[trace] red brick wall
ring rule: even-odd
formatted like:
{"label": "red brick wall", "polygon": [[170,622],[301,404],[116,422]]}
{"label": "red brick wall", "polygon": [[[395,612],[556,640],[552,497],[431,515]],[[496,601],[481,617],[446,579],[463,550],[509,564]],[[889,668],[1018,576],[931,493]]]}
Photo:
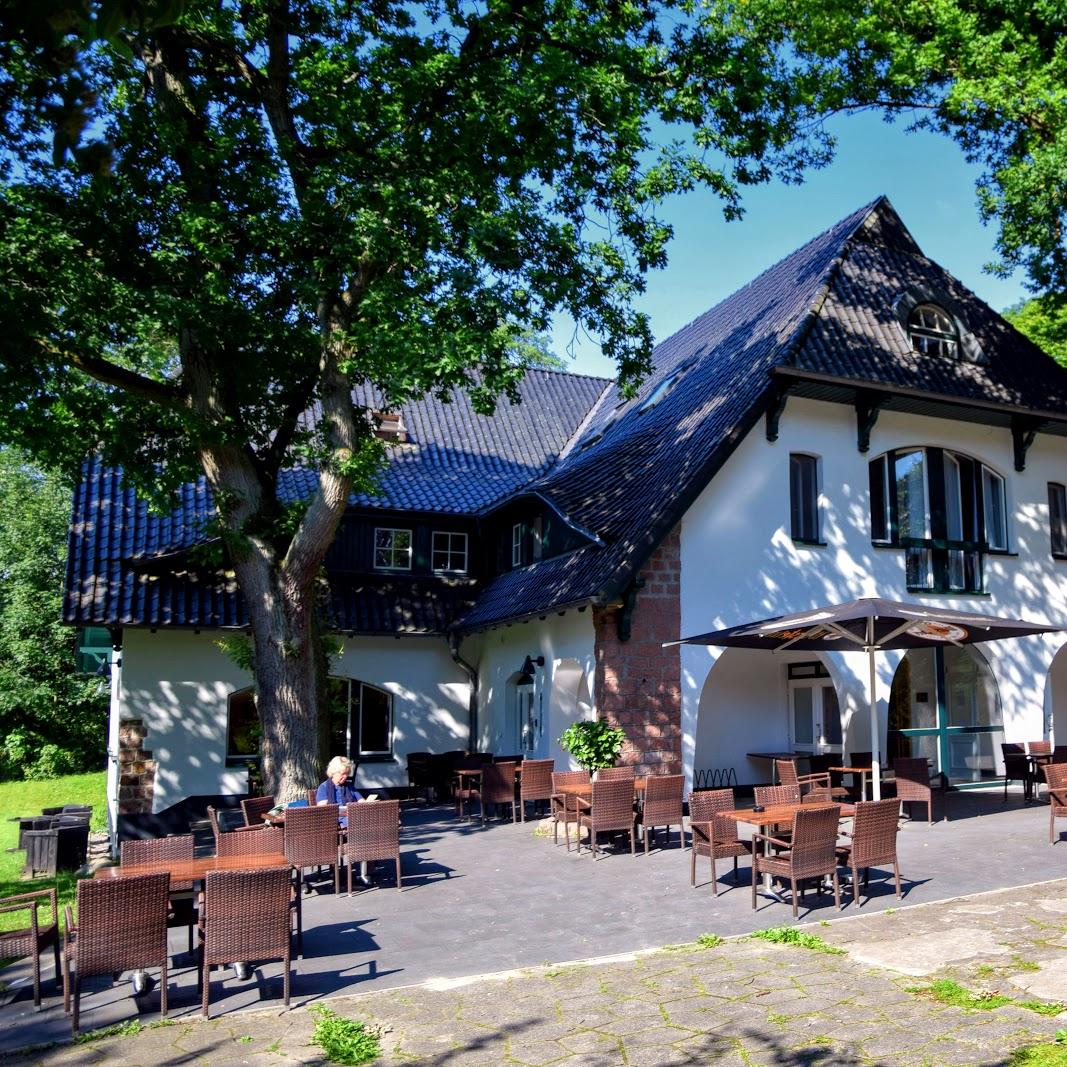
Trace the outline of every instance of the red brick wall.
{"label": "red brick wall", "polygon": [[680,675],[680,648],[661,648],[662,641],[678,639],[680,622],[680,535],[677,527],[660,545],[641,572],[645,585],[639,590],[631,617],[631,639],[619,641],[617,625],[618,609],[594,608],[595,653],[597,665],[595,700],[598,714],[624,729],[629,739],[619,762],[635,765],[639,773],[681,773]]}
{"label": "red brick wall", "polygon": [[151,813],[153,805],[156,763],[152,758],[152,753],[143,747],[148,732],[141,719],[125,719],[119,723],[119,786],[118,809],[120,814]]}

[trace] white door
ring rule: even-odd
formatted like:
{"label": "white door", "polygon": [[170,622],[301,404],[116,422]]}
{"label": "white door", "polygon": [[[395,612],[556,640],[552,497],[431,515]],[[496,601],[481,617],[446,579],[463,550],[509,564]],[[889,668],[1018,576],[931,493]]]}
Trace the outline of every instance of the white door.
{"label": "white door", "polygon": [[834,687],[828,679],[791,679],[789,686],[790,729],[793,750],[798,752],[829,753],[842,752],[842,735],[840,709]]}
{"label": "white door", "polygon": [[538,739],[538,725],[535,708],[534,690],[532,686],[518,686],[516,692],[517,728],[517,734],[519,745],[518,751],[527,756],[536,751]]}

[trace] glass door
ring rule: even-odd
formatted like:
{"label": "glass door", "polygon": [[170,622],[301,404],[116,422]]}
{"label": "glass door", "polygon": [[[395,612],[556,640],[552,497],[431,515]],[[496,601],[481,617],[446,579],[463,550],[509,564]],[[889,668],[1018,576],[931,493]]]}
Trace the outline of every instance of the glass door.
{"label": "glass door", "polygon": [[840,709],[835,689],[821,663],[816,664],[789,664],[789,703],[791,742],[794,751],[813,753],[840,753],[842,749],[842,734]]}

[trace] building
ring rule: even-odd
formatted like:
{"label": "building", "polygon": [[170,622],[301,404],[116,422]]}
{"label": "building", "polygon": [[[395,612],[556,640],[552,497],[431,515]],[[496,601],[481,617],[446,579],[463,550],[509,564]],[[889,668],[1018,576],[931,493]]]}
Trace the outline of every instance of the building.
{"label": "building", "polygon": [[[765,748],[870,749],[866,660],[846,655],[660,647],[681,635],[871,594],[1054,623],[1067,622],[1067,375],[921,250],[884,197],[846,217],[656,347],[653,373],[630,401],[609,381],[544,371],[529,372],[519,405],[504,403],[492,419],[475,414],[464,396],[410,403],[381,421],[394,443],[379,495],[355,499],[328,560],[334,624],[344,647],[333,663],[336,741],[360,761],[359,782],[382,787],[405,782],[405,753],[469,747],[563,758],[555,740],[570,722],[598,713],[619,722],[629,737],[623,757],[647,771],[733,771],[740,784],[766,779],[767,769],[746,754]],[[189,561],[211,507],[204,485],[188,486],[180,508],[166,519],[151,518],[114,473],[90,462],[74,506],[65,619],[76,626],[109,628],[120,654],[112,671],[112,792],[123,811],[160,811],[188,796],[244,792],[253,718],[249,680],[216,645],[221,633],[244,630],[242,599],[221,575],[200,575]],[[1067,735],[1067,663],[1056,636],[880,658],[881,753],[923,753],[957,783],[982,782],[1001,771],[999,741]],[[282,493],[302,491],[296,475]]]}

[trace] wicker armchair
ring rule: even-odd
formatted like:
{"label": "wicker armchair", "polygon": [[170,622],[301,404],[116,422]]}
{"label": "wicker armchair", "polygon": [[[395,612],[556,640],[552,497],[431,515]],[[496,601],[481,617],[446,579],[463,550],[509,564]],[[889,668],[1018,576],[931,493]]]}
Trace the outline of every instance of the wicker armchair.
{"label": "wicker armchair", "polygon": [[[837,870],[836,847],[840,809],[837,805],[801,808],[794,813],[790,842],[779,840],[757,833],[752,836],[752,908],[756,909],[757,881],[759,874],[767,874],[782,879],[789,879],[792,891],[792,911],[794,920],[798,914],[798,884],[802,889],[804,880],[832,875],[836,907],[840,910],[840,885]],[[776,855],[760,854],[759,845],[766,842],[786,847],[789,851]]]}
{"label": "wicker armchair", "polygon": [[284,831],[284,854],[295,873],[297,893],[296,900],[298,935],[298,954],[302,956],[302,890],[307,889],[303,873],[305,868],[326,866],[334,868],[334,892],[340,893],[338,857],[340,840],[337,804],[326,804],[312,807],[287,809]]}
{"label": "wicker armchair", "polygon": [[[929,762],[924,758],[896,758],[893,763],[893,769],[896,787],[896,797],[899,803],[925,803],[927,807],[928,821],[932,825],[933,794],[934,790],[930,777]],[[945,817],[947,821],[947,793],[945,807]]]}
{"label": "wicker armchair", "polygon": [[596,780],[601,781],[618,780],[623,779],[632,781],[636,776],[635,768],[631,765],[624,765],[598,769],[596,772]]}
{"label": "wicker armchair", "polygon": [[250,827],[261,827],[265,816],[275,805],[275,799],[273,795],[250,798],[241,801],[241,808],[244,816],[245,826]]}
{"label": "wicker armchair", "polygon": [[519,791],[519,805],[521,820],[525,822],[527,802],[549,802],[554,791],[552,781],[554,766],[554,759],[523,760]]}
{"label": "wicker armchair", "polygon": [[1057,839],[1055,828],[1055,819],[1060,818],[1067,818],[1067,763],[1054,763],[1045,765],[1042,769],[1048,786],[1048,799],[1050,807],[1049,840],[1050,845],[1056,843]]}
{"label": "wicker armchair", "polygon": [[290,912],[291,879],[289,868],[278,867],[256,870],[212,871],[206,875],[205,882],[200,971],[203,1016],[209,1015],[210,972],[211,966],[232,964],[237,961],[261,961],[282,959],[284,968],[284,1003],[288,1008],[290,1001],[291,943]]}
{"label": "wicker armchair", "polygon": [[399,841],[400,801],[388,801],[356,802],[347,805],[347,836],[342,842],[339,854],[339,863],[347,867],[347,892],[352,895],[352,865],[357,862],[371,862],[381,860],[393,860],[395,864],[397,891],[402,890],[401,862]]}
{"label": "wicker armchair", "polygon": [[780,785],[776,786],[754,786],[754,805],[763,807],[801,803],[801,794],[798,786]]}
{"label": "wicker armchair", "polygon": [[676,824],[679,828],[681,849],[686,847],[683,807],[684,775],[648,776],[640,816],[645,855],[648,855],[650,834],[654,836],[655,827],[666,826],[669,845],[670,827]]}
{"label": "wicker armchair", "polygon": [[260,827],[257,833],[231,834],[223,834],[219,841],[217,857],[224,858],[279,854],[284,854],[284,831],[282,827]]}
{"label": "wicker armchair", "polygon": [[74,924],[70,907],[65,910],[66,938],[63,951],[64,973],[64,1010],[72,1013],[72,1033],[76,1035],[79,1028],[81,979],[97,975],[114,975],[130,970],[160,969],[161,1016],[167,1016],[167,926],[169,874],[161,873],[110,879],[88,879],[77,882],[78,924]]}
{"label": "wicker armchair", "polygon": [[550,798],[550,814],[553,821],[553,840],[558,846],[558,827],[561,821],[564,825],[567,852],[570,850],[569,828],[571,821],[577,823],[577,802],[574,796],[561,791],[567,787],[590,785],[590,771],[582,771],[552,772],[552,794]]}
{"label": "wicker armchair", "polygon": [[593,780],[591,791],[591,800],[577,799],[578,850],[581,850],[581,828],[587,829],[594,861],[598,858],[597,838],[599,833],[618,832],[629,832],[631,855],[636,855],[635,838],[634,790],[632,777],[620,777],[606,780]]}
{"label": "wicker armchair", "polygon": [[791,760],[774,760],[775,768],[780,785],[797,789],[803,797],[807,792],[816,791],[821,800],[827,796],[834,798],[847,797],[848,791],[844,787],[832,785],[830,773],[826,771],[804,775],[797,775],[795,762]]}
{"label": "wicker armchair", "polygon": [[894,870],[896,897],[901,898],[901,885],[897,855],[897,838],[899,822],[899,801],[893,798],[879,801],[859,802],[855,805],[855,814],[849,843],[837,846],[837,855],[840,862],[851,869],[853,901],[858,903],[858,871],[864,870],[864,885],[868,882],[870,868],[891,863]]}
{"label": "wicker armchair", "polygon": [[[148,866],[165,863],[171,860],[192,860],[194,856],[194,838],[191,834],[152,839],[130,839],[122,842],[120,849],[121,864],[128,866]],[[193,931],[197,921],[193,882],[187,880],[169,883],[170,909],[166,922],[169,928],[188,927],[188,950],[193,951]],[[225,838],[244,835],[221,834],[218,841]]]}
{"label": "wicker armchair", "polygon": [[[21,928],[0,932],[0,958],[9,959],[32,957],[34,1004],[39,1009],[41,1005],[41,952],[51,947],[54,955],[55,981],[58,990],[61,980],[59,927],[58,920],[56,890],[52,888],[7,897],[0,900],[0,914],[13,913],[23,911],[27,912],[27,925]],[[43,923],[38,910],[42,905],[48,909]]]}
{"label": "wicker armchair", "polygon": [[695,886],[697,856],[706,856],[710,859],[713,894],[718,895],[717,878],[715,860],[732,858],[734,862],[734,880],[736,884],[738,870],[737,857],[752,855],[750,842],[739,839],[737,823],[722,817],[717,813],[734,809],[735,802],[732,788],[691,792],[689,799],[691,842],[691,886]]}

